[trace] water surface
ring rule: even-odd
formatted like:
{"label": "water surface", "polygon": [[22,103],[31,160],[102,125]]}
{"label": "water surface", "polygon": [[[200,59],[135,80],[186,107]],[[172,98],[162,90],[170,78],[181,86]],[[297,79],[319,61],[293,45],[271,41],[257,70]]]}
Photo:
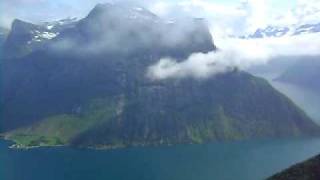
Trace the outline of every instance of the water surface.
{"label": "water surface", "polygon": [[145,148],[133,148],[113,150],[104,150],[74,149],[69,147],[41,148],[25,150],[8,149],[9,142],[0,141],[0,179],[5,180],[109,180],[194,180],[232,180],[236,179],[241,180],[251,180],[262,179],[271,175],[295,163],[315,155],[320,152],[320,139],[305,139],[303,140],[275,140],[253,141],[222,143],[215,143],[200,145],[181,145],[169,147]]}

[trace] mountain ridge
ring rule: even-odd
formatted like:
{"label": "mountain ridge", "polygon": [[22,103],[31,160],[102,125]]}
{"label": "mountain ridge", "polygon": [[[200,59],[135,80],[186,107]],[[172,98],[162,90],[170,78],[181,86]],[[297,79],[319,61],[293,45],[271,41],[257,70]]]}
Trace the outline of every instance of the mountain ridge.
{"label": "mountain ridge", "polygon": [[71,27],[76,23],[76,19],[65,19],[57,21],[41,23],[39,24],[35,24],[18,19],[15,19],[12,23],[11,29],[9,33],[4,42],[4,58],[11,58],[22,57],[29,54],[34,51],[45,49],[46,44],[52,39],[59,35],[61,31],[62,31]]}
{"label": "mountain ridge", "polygon": [[[80,21],[77,25],[62,32],[55,38],[48,41],[47,45],[21,58],[8,58],[3,60],[3,73],[7,75],[3,77],[4,89],[4,103],[11,102],[5,106],[8,112],[4,114],[5,118],[21,119],[25,116],[35,120],[41,118],[31,116],[27,113],[21,116],[11,111],[16,106],[21,106],[27,109],[33,108],[31,104],[44,103],[48,103],[57,104],[50,108],[60,111],[57,99],[48,97],[47,96],[48,87],[55,95],[57,90],[64,98],[70,101],[64,101],[62,107],[82,102],[85,99],[94,96],[94,94],[100,94],[104,91],[111,93],[115,93],[121,87],[123,83],[121,79],[127,73],[120,68],[126,68],[132,66],[139,66],[142,70],[148,66],[156,62],[162,57],[179,57],[181,60],[195,52],[208,52],[216,49],[208,29],[203,29],[202,25],[197,29],[193,29],[183,30],[179,27],[172,26],[172,32],[179,32],[188,43],[181,46],[182,41],[177,44],[171,44],[167,45],[168,42],[162,41],[157,41],[158,35],[166,36],[168,31],[152,27],[149,32],[139,31],[140,29],[148,28],[149,24],[144,23],[138,27],[134,24],[127,25],[123,27],[123,21],[127,21],[127,19],[115,20],[106,14],[102,14],[93,19],[86,17]],[[87,94],[78,99],[73,92],[77,86],[82,87],[81,93]],[[98,88],[89,89],[93,85],[86,80],[91,77],[93,82],[102,84],[97,84]],[[136,76],[145,77],[144,72],[135,68]],[[113,30],[112,28],[123,28],[122,33]],[[197,32],[199,36],[186,36],[193,32]],[[132,40],[126,37],[132,33],[135,33]],[[105,43],[109,38],[114,41]],[[96,27],[90,26],[93,21]],[[112,27],[108,26],[109,23],[114,23]],[[106,86],[111,83],[115,84],[109,87]],[[165,26],[165,24],[160,23],[160,27]],[[114,79],[116,73],[120,75]],[[22,84],[28,84],[30,82],[29,87]],[[145,37],[150,38],[145,42]],[[48,107],[45,111],[50,112]],[[102,9],[105,12],[109,9]],[[65,93],[61,92],[64,88]],[[64,75],[69,78],[63,78]],[[151,42],[153,46],[149,46]],[[115,41],[117,44],[113,45]],[[111,47],[107,45],[116,46]]]}
{"label": "mountain ridge", "polygon": [[[218,140],[233,140],[251,138],[265,138],[309,136],[318,135],[320,128],[300,109],[286,97],[277,91],[266,81],[232,67],[226,72],[206,79],[188,78],[177,78],[158,80],[149,79],[146,75],[149,67],[165,57],[171,57],[181,61],[194,53],[215,51],[216,47],[208,28],[203,20],[193,19],[170,23],[160,19],[156,21],[152,18],[132,19],[122,12],[128,7],[109,5],[98,5],[83,19],[74,26],[65,30],[48,42],[45,48],[35,50],[20,58],[3,59],[3,96],[1,100],[3,119],[0,132],[5,132],[5,138],[16,142],[18,146],[26,147],[50,145],[73,145],[79,147],[124,147],[136,145],[149,145],[191,143],[203,143]],[[142,11],[137,9],[133,13]]]}
{"label": "mountain ridge", "polygon": [[250,39],[269,38],[286,37],[293,36],[297,36],[305,34],[309,34],[318,33],[320,32],[320,23],[315,23],[311,24],[294,25],[284,26],[276,26],[270,25],[264,28],[258,28],[254,33],[244,36],[239,37],[245,39]]}

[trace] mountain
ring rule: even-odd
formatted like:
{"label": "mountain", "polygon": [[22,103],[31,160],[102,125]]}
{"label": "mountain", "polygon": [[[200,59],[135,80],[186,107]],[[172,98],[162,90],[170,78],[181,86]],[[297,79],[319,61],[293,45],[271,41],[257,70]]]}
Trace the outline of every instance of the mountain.
{"label": "mountain", "polygon": [[9,30],[3,27],[0,27],[0,55],[2,55],[2,53],[3,45],[8,35],[9,31]]}
{"label": "mountain", "polygon": [[0,27],[0,44],[2,45],[4,42],[9,32],[9,30],[3,27]]}
{"label": "mountain", "polygon": [[320,170],[319,172],[320,166],[320,155],[318,155],[304,162],[300,163],[299,163],[287,169],[282,172],[276,174],[269,178],[267,179],[270,180],[288,180],[286,179],[295,180],[302,180],[300,179],[309,180],[315,180],[320,179]]}
{"label": "mountain", "polygon": [[[4,101],[13,103],[7,104],[8,110],[15,110],[14,106],[22,107],[29,113],[36,113],[28,109],[34,107],[30,104],[49,104],[46,102],[54,103],[51,108],[41,105],[44,111],[56,109],[69,109],[62,106],[73,106],[74,104],[81,103],[84,99],[101,94],[115,93],[119,92],[123,85],[123,79],[127,75],[129,70],[136,76],[143,79],[147,67],[155,63],[162,57],[176,57],[182,59],[194,52],[208,52],[215,49],[212,39],[208,29],[203,23],[196,20],[188,20],[188,27],[183,29],[179,26],[187,22],[178,23],[174,25],[170,25],[165,21],[158,22],[144,16],[160,19],[151,13],[145,15],[140,19],[131,19],[130,14],[126,13],[128,7],[123,7],[119,5],[105,4],[99,4],[91,11],[87,17],[83,19],[73,28],[69,28],[62,32],[55,38],[49,41],[46,49],[39,50],[21,58],[15,58],[5,59],[3,65],[4,81]],[[18,114],[13,111],[8,119],[22,119],[22,117],[28,117],[28,121],[33,121],[29,119],[39,119],[41,116],[31,117],[22,113]],[[176,39],[175,43],[171,43],[174,33],[178,33]],[[11,120],[7,125],[14,124],[14,120]],[[56,98],[55,96],[63,95],[63,98]],[[131,66],[136,67],[136,69],[127,69]],[[133,13],[140,12],[141,11],[134,10]],[[80,98],[78,96],[83,93]],[[42,103],[45,99],[46,103]]]}
{"label": "mountain", "polygon": [[62,31],[69,28],[73,27],[76,23],[76,18],[68,18],[70,19],[65,19],[57,21],[41,23],[42,24],[34,24],[30,23],[17,19],[14,20],[11,27],[11,30],[4,44],[4,52],[5,57],[20,57],[28,54],[36,50],[44,48],[46,43],[50,40],[54,38]]}
{"label": "mountain", "polygon": [[16,142],[18,147],[67,144],[83,147],[110,148],[131,146],[188,143],[199,143],[217,140],[234,140],[239,139],[307,136],[318,135],[320,129],[309,117],[286,97],[277,91],[264,80],[233,68],[226,73],[205,79],[185,78],[173,78],[161,80],[150,79],[147,75],[147,69],[164,57],[172,57],[181,61],[195,52],[205,53],[217,50],[204,20],[200,19],[185,19],[173,22],[162,19],[145,9],[140,7],[115,4],[99,4],[83,19],[79,20],[77,24],[60,32],[55,38],[48,40],[46,48],[34,51],[24,57],[3,59],[3,98],[1,102],[4,117],[1,126],[5,138]]}
{"label": "mountain", "polygon": [[308,88],[317,92],[320,90],[320,70],[319,72],[320,66],[320,58],[316,56],[317,57],[311,57],[303,59],[297,62],[292,66],[290,67],[275,80],[291,83],[299,86]]}
{"label": "mountain", "polygon": [[[139,80],[139,77],[133,77],[137,72],[137,67],[130,67],[131,70],[127,69],[128,74],[122,82],[126,82],[123,88],[118,88],[112,83],[105,82],[107,87],[113,88],[114,95],[110,92],[90,99],[88,103],[76,104],[66,112],[46,116],[40,121],[30,125],[13,130],[6,134],[6,138],[15,141],[19,144],[30,146],[45,145],[70,144],[75,146],[104,148],[123,147],[135,145],[152,145],[186,143],[200,143],[218,140],[230,140],[254,138],[297,137],[315,135],[319,132],[319,128],[297,107],[287,98],[275,90],[265,81],[243,72],[236,71],[214,77],[204,81],[200,81],[192,79],[174,80],[168,80],[161,82],[156,82],[145,80]],[[74,97],[57,97],[62,106],[66,106],[63,98],[67,98],[67,101]],[[79,98],[76,87],[73,92]],[[129,72],[135,69],[133,75]],[[41,108],[37,106],[38,113]],[[48,106],[46,103],[41,106]],[[93,83],[94,87],[98,85]],[[80,92],[81,96],[85,94]]]}
{"label": "mountain", "polygon": [[141,7],[130,6],[119,4],[98,4],[88,15],[87,17],[79,21],[75,28],[69,29],[61,33],[51,44],[51,48],[60,51],[62,45],[64,51],[76,51],[76,53],[89,54],[103,53],[106,54],[115,54],[123,56],[129,56],[153,52],[153,56],[168,55],[182,58],[191,52],[206,52],[216,49],[213,45],[211,36],[204,20],[200,19],[186,19],[178,21],[174,23],[164,20],[147,10]]}
{"label": "mountain", "polygon": [[[320,14],[320,6],[318,0],[311,0],[307,1],[300,1],[296,2],[295,6],[287,11],[281,13],[281,15],[276,17],[275,19],[271,18],[274,22],[268,25],[270,26],[265,27],[261,27],[251,34],[241,37],[244,38],[257,38],[276,37],[293,36],[305,34],[311,34],[320,32],[320,20],[319,22]],[[272,15],[269,16],[272,17]]]}
{"label": "mountain", "polygon": [[46,29],[52,31],[50,32],[54,32],[58,33],[66,29],[74,27],[78,20],[77,18],[71,18],[69,17],[64,19],[53,21],[40,23],[39,25],[46,28]]}
{"label": "mountain", "polygon": [[243,37],[241,38],[252,39],[257,38],[276,37],[293,36],[305,34],[319,33],[320,31],[320,23],[316,23],[312,24],[293,25],[283,26],[271,26],[273,25],[268,26],[265,28],[261,28],[257,29],[254,33]]}

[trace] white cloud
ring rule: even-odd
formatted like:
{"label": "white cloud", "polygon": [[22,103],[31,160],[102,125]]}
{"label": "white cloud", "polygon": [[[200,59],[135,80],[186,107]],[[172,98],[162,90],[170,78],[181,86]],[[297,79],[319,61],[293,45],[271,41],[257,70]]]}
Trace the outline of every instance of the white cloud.
{"label": "white cloud", "polygon": [[186,0],[175,2],[177,1],[155,1],[148,6],[156,13],[163,16],[172,17],[182,16],[201,17],[206,18],[208,21],[214,36],[219,38],[231,35],[237,36],[254,32],[257,28],[264,28],[269,25],[284,26],[299,25],[303,24],[320,22],[320,0],[297,0],[297,2],[284,2],[287,3],[292,3],[280,8],[276,6],[284,6],[282,1],[266,0],[244,0],[234,3],[223,3],[218,1],[204,0]]}
{"label": "white cloud", "polygon": [[202,0],[186,0],[177,2],[171,1],[156,1],[148,5],[148,8],[153,12],[158,15],[171,18],[192,17],[199,17],[207,19],[214,35],[219,37],[236,33],[241,33],[244,27],[241,22],[243,22],[243,18],[247,14],[245,10],[239,8],[237,3],[230,5],[214,2],[216,1]]}
{"label": "white cloud", "polygon": [[295,15],[296,16],[299,23],[312,23],[319,22],[320,20],[320,1],[318,0],[298,0],[297,6],[296,8],[292,10]]}
{"label": "white cloud", "polygon": [[149,7],[150,10],[158,15],[163,16],[167,16],[165,15],[169,14],[170,11],[172,7],[172,4],[170,3],[168,3],[161,1],[154,3]]}
{"label": "white cloud", "polygon": [[319,23],[320,21],[320,1],[318,0],[297,0],[296,4],[295,5],[292,9],[289,9],[281,14],[272,19],[272,23],[276,25],[282,26],[295,25],[297,26],[310,23]]}
{"label": "white cloud", "polygon": [[225,39],[221,42],[217,42],[220,46],[220,50],[217,52],[201,53],[195,53],[193,54],[185,60],[179,62],[173,59],[167,58],[160,59],[159,62],[149,67],[147,72],[147,76],[152,79],[155,80],[171,78],[182,78],[187,77],[202,78],[206,78],[213,75],[227,71],[233,67],[237,67],[241,69],[245,69],[255,65],[264,64],[274,57],[283,56],[295,56],[316,55],[320,55],[320,33],[315,34],[309,34],[297,36],[277,38],[257,39],[253,40],[233,39]]}
{"label": "white cloud", "polygon": [[269,6],[271,5],[269,5],[267,0],[248,0],[242,3],[242,9],[247,13],[245,17],[245,19],[247,30],[251,32],[256,30],[257,28],[266,26],[268,24],[269,16],[270,18]]}

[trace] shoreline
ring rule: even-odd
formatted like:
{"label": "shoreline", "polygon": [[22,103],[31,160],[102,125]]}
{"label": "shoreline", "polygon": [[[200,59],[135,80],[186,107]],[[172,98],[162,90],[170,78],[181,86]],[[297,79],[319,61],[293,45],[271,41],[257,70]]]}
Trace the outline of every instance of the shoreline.
{"label": "shoreline", "polygon": [[[233,141],[215,141],[199,143],[195,143],[191,142],[187,143],[175,143],[177,144],[171,143],[135,143],[127,145],[123,144],[116,144],[112,145],[102,144],[83,146],[75,146],[68,144],[63,144],[51,145],[43,144],[32,146],[28,146],[21,144],[16,143],[14,140],[6,138],[7,137],[3,135],[4,134],[0,135],[0,140],[4,140],[5,141],[10,142],[8,148],[12,149],[25,150],[40,148],[44,147],[45,148],[66,147],[78,149],[82,149],[101,150],[109,150],[122,149],[139,147],[148,148],[165,147],[169,147],[181,145],[193,145],[197,144],[200,145],[204,145],[212,143],[235,143],[251,141],[248,139],[239,140]],[[311,140],[316,139],[320,139],[315,137],[312,138],[303,137],[299,138],[285,138],[275,139],[278,140],[287,140],[289,139],[298,141],[307,139]],[[266,139],[255,139],[256,142],[257,141],[266,141],[273,140],[268,138]]]}
{"label": "shoreline", "polygon": [[10,139],[6,138],[6,136],[2,134],[0,134],[0,140],[6,141],[10,143],[8,146],[9,149],[23,150],[34,149],[44,147],[61,147],[65,146],[65,147],[69,145],[43,145],[31,146],[27,146],[19,144],[14,141]]}

